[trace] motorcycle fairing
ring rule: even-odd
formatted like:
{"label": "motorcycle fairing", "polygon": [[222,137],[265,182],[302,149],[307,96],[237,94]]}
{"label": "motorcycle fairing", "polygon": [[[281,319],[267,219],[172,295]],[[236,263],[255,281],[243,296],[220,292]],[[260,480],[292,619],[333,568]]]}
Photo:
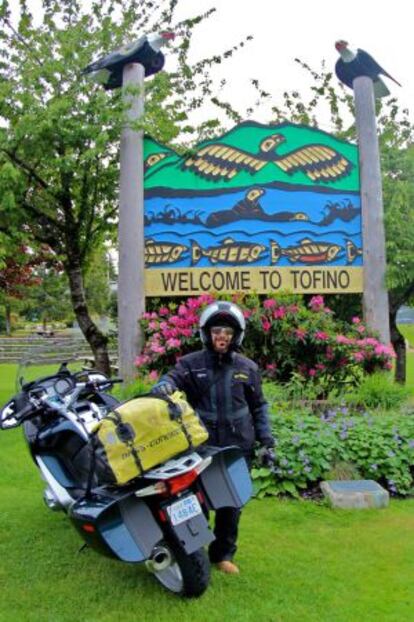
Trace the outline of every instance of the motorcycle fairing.
{"label": "motorcycle fairing", "polygon": [[200,478],[201,484],[207,500],[209,508],[215,510],[225,507],[242,508],[252,496],[252,484],[248,467],[245,459],[240,450],[236,447],[221,448],[213,447],[208,447],[205,451],[212,456],[212,462],[210,466],[201,473]]}
{"label": "motorcycle fairing", "polygon": [[42,454],[35,458],[40,467],[39,461],[41,461],[59,484],[65,488],[72,488],[77,486],[76,482],[69,474],[64,467],[62,463],[56,456],[46,454]]}
{"label": "motorcycle fairing", "polygon": [[[92,547],[109,556],[128,562],[141,562],[147,559],[157,543],[163,539],[163,534],[146,503],[136,498],[132,492],[122,498],[116,495],[114,497],[95,495],[89,499],[82,499],[74,503],[69,512],[70,517],[75,526],[87,543]],[[86,524],[93,526],[95,531],[85,531],[83,527]]]}

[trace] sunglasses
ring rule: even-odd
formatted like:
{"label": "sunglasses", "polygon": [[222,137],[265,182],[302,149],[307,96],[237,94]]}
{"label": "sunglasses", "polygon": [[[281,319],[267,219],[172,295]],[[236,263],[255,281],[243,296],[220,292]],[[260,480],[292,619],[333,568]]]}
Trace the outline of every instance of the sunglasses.
{"label": "sunglasses", "polygon": [[226,336],[232,337],[234,334],[234,330],[232,327],[226,326],[215,326],[211,328],[211,334],[214,335],[218,335],[222,333]]}

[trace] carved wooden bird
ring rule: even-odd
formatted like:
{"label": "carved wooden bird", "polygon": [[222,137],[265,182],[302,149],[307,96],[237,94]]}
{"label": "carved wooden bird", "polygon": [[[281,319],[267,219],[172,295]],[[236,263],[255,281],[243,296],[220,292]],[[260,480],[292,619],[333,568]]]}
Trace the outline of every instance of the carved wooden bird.
{"label": "carved wooden bird", "polygon": [[137,40],[118,49],[92,63],[82,70],[82,74],[90,74],[93,80],[102,84],[108,90],[118,88],[122,86],[122,79],[123,67],[129,63],[140,63],[144,68],[146,77],[156,73],[162,69],[165,59],[160,49],[167,41],[175,37],[174,33],[170,32],[160,32],[141,36]]}
{"label": "carved wooden bird", "polygon": [[182,168],[191,170],[197,175],[213,181],[230,180],[242,171],[246,171],[253,175],[270,163],[275,165],[290,175],[300,171],[304,172],[313,182],[332,182],[349,174],[354,165],[333,148],[322,144],[313,144],[297,148],[286,154],[280,155],[275,152],[278,146],[287,140],[283,135],[275,133],[262,140],[257,153],[253,153],[221,143],[211,143],[203,147],[184,161]]}
{"label": "carved wooden bird", "polygon": [[338,79],[347,86],[353,89],[353,82],[356,77],[365,76],[373,79],[375,97],[380,98],[389,95],[390,91],[380,76],[383,75],[390,79],[398,85],[402,85],[396,80],[378,64],[370,54],[361,49],[352,50],[346,41],[340,40],[335,43],[335,47],[341,56],[336,63],[335,70]]}

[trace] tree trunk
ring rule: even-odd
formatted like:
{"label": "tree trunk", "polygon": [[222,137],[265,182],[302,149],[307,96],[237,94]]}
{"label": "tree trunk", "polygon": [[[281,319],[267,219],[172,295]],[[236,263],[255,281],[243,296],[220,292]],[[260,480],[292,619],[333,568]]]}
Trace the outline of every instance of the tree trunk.
{"label": "tree trunk", "polygon": [[5,305],[5,325],[7,337],[11,335],[11,309],[10,304],[6,302]]}
{"label": "tree trunk", "polygon": [[395,377],[396,382],[403,384],[406,382],[406,346],[405,339],[398,329],[396,319],[398,308],[391,308],[389,316],[391,337],[391,341],[396,354]]}
{"label": "tree trunk", "polygon": [[73,309],[80,328],[91,348],[94,356],[96,369],[103,372],[109,376],[111,372],[109,357],[107,347],[108,339],[97,327],[90,317],[85,296],[82,273],[79,263],[73,261],[66,264],[66,270],[69,280],[70,290]]}

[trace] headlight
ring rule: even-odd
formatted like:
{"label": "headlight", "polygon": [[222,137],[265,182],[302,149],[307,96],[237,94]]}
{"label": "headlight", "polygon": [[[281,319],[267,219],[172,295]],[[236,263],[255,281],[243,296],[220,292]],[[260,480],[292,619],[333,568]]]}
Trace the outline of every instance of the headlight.
{"label": "headlight", "polygon": [[3,408],[0,412],[0,424],[2,429],[12,428],[19,425],[18,419],[14,416],[15,412],[15,405],[14,401],[11,401],[3,407]]}

